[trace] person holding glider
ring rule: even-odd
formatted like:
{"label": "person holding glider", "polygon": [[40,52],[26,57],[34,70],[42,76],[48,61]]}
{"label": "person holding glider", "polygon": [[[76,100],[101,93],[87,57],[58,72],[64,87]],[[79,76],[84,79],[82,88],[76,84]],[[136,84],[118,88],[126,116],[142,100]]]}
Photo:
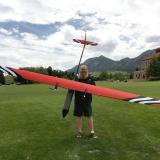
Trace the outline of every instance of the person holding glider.
{"label": "person holding glider", "polygon": [[[76,76],[78,73],[79,69],[83,55],[85,48],[87,45],[96,46],[98,45],[98,43],[92,42],[87,40],[86,33],[85,31],[85,36],[84,40],[78,39],[73,39],[74,42],[78,43],[83,44],[83,47],[81,55],[79,61],[75,74]],[[62,111],[62,115],[64,119],[65,118],[69,111],[73,95],[74,91],[72,90],[68,90],[65,101]],[[72,78],[74,79],[77,77]]]}
{"label": "person holding glider", "polygon": [[[92,105],[91,107],[92,99],[92,94],[87,93],[78,91],[75,91],[74,109],[74,116],[76,116],[76,120],[78,132],[76,137],[79,138],[83,137],[82,136],[82,116],[84,116],[88,118],[88,125],[90,130],[90,134],[89,137],[92,138],[97,138],[97,136],[95,134],[93,122],[92,111]],[[83,65],[80,67],[80,71],[78,75],[77,76],[76,81],[93,85],[95,85],[95,83],[88,75],[88,67],[85,65]]]}

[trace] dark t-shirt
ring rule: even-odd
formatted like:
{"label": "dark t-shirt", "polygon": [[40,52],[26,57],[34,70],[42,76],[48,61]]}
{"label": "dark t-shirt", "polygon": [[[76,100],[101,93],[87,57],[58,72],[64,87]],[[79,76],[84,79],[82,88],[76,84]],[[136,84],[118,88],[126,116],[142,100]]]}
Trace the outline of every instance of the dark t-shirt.
{"label": "dark t-shirt", "polygon": [[[75,105],[80,105],[85,104],[83,105],[88,104],[92,102],[92,94],[87,93],[83,92],[75,91]],[[76,81],[89,84],[94,85],[95,85],[95,84],[94,80],[90,77],[85,78],[87,79],[78,79],[77,77]]]}

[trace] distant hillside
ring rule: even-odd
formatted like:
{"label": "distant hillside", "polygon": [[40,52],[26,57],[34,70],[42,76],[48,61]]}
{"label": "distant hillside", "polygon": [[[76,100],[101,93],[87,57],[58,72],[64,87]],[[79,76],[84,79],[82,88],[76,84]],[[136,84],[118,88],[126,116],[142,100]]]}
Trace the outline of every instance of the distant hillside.
{"label": "distant hillside", "polygon": [[[155,50],[148,50],[144,52],[140,55],[134,58],[125,58],[118,61],[115,61],[106,57],[102,55],[98,57],[94,57],[86,60],[83,64],[87,65],[89,67],[89,71],[91,72],[108,71],[134,71],[139,64],[142,59],[152,53]],[[77,66],[74,67],[68,70],[70,72],[75,72],[77,67]]]}

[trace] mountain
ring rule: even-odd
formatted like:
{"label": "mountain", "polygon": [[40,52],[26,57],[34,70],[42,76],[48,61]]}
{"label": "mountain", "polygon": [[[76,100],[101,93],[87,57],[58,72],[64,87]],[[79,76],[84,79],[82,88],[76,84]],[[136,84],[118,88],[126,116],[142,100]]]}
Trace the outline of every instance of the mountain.
{"label": "mountain", "polygon": [[[107,71],[135,71],[135,70],[138,66],[139,65],[141,60],[145,57],[151,54],[154,50],[147,50],[138,56],[134,58],[125,58],[118,61],[113,60],[106,57],[102,55],[98,57],[95,57],[88,59],[83,63],[81,64],[84,64],[88,66],[90,72]],[[77,67],[77,66],[74,67],[68,70],[70,72],[75,72]]]}

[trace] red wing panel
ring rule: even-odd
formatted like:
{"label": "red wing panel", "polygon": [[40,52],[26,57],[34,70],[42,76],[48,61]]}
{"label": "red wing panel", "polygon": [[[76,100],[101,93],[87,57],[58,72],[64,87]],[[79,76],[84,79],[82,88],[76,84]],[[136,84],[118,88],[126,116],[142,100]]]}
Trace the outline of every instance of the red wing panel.
{"label": "red wing panel", "polygon": [[[78,82],[71,80],[64,79],[46,75],[41,74],[28,71],[21,70],[12,68],[11,70],[13,71],[17,74],[21,76],[25,79],[41,83],[52,85],[57,85],[60,87],[77,91],[85,92],[90,93],[95,95],[107,97],[115,99],[126,100],[130,102],[138,103],[142,103],[145,102],[144,104],[157,106],[160,106],[160,100],[156,100],[152,98],[148,97],[142,97],[139,95],[118,90],[108,88],[97,86],[92,85]],[[149,103],[146,102],[147,100]]]}
{"label": "red wing panel", "polygon": [[95,95],[108,97],[118,99],[123,99],[139,97],[139,95],[134,94],[125,92],[112,89],[96,86],[91,85],[74,81],[73,80],[69,80],[55,77],[41,74],[28,71],[21,70],[17,69],[12,69],[13,71],[21,76],[25,79],[41,83],[52,85],[57,85],[63,88],[79,91],[90,93]]}

